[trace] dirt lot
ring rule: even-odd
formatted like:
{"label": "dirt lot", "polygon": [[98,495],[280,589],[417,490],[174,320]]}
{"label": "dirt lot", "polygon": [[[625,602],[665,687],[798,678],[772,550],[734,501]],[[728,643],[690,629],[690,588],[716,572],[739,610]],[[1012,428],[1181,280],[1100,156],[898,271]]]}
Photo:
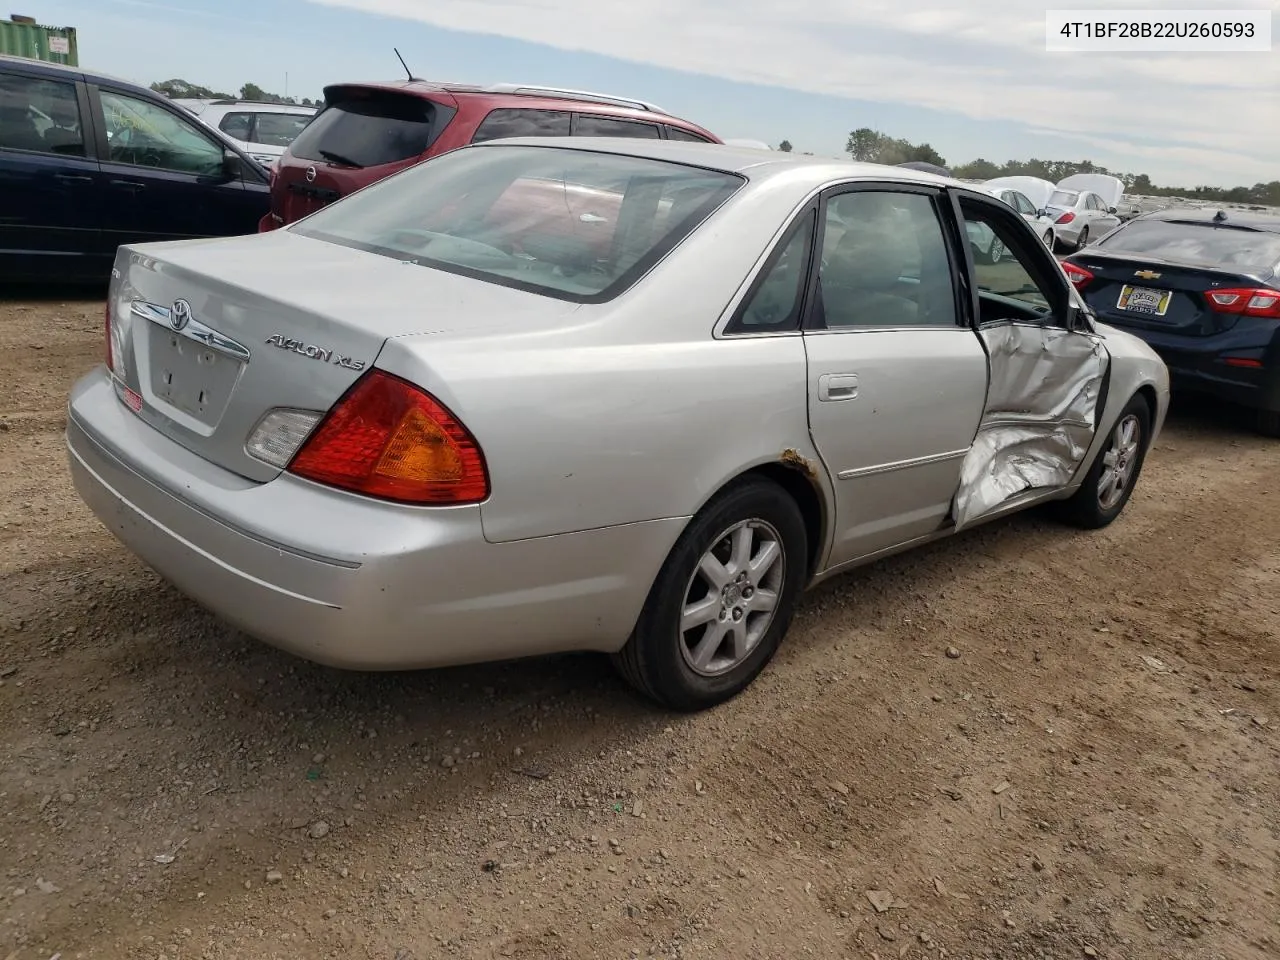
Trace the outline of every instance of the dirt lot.
{"label": "dirt lot", "polygon": [[307,665],[237,634],[177,595],[120,548],[79,503],[67,479],[61,436],[65,391],[101,355],[101,303],[48,299],[0,306],[0,958],[489,958],[764,957],[1244,958],[1280,956],[1280,444],[1255,438],[1231,416],[1211,409],[1176,412],[1123,519],[1101,534],[1080,534],[1028,515],[842,578],[811,593],[778,660],[746,695],[717,711],[693,717],[662,715],[630,696],[599,658],[582,657],[409,675],[348,675]]}

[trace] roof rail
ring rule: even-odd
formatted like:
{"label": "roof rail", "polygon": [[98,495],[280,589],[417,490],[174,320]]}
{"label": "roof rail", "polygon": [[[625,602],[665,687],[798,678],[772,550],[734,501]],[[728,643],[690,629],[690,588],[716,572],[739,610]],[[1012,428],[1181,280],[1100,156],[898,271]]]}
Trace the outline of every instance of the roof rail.
{"label": "roof rail", "polygon": [[669,115],[667,111],[653,103],[635,98],[612,95],[574,89],[529,84],[501,83],[486,87],[484,92],[535,95],[546,95],[589,102],[608,103]]}

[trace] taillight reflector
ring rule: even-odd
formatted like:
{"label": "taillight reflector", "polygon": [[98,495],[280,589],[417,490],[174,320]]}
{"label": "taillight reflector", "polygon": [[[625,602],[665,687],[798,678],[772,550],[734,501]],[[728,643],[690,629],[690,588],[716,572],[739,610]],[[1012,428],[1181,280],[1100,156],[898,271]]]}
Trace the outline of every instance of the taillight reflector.
{"label": "taillight reflector", "polygon": [[1063,261],[1062,266],[1069,280],[1077,290],[1082,290],[1095,278],[1093,273],[1071,262]]}
{"label": "taillight reflector", "polygon": [[429,394],[404,380],[375,369],[358,380],[309,437],[287,468],[288,472],[317,482],[370,496],[407,503],[450,505],[480,502],[489,495],[489,479],[481,448],[462,424]]}
{"label": "taillight reflector", "polygon": [[1066,211],[1058,217],[1055,223],[1060,224],[1067,224],[1073,221],[1075,218],[1074,212],[1070,211]]}
{"label": "taillight reflector", "polygon": [[1260,360],[1252,358],[1230,356],[1223,358],[1223,362],[1227,365],[1235,367],[1255,369],[1262,368],[1264,364]]}
{"label": "taillight reflector", "polygon": [[1208,291],[1206,295],[1206,300],[1210,307],[1218,312],[1232,314],[1280,319],[1280,291],[1268,288],[1222,288]]}

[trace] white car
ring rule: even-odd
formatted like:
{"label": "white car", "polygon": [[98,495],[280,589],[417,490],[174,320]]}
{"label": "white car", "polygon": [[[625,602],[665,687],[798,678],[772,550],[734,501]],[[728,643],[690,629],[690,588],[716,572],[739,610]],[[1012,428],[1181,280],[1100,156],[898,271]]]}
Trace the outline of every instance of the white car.
{"label": "white car", "polygon": [[316,107],[253,101],[223,100],[174,99],[176,103],[193,114],[208,126],[216,129],[232,139],[255,160],[267,167],[273,164],[283,153],[286,148],[316,114]]}
{"label": "white car", "polygon": [[[1055,231],[1052,221],[1040,215],[1040,209],[1024,192],[1008,187],[994,188],[983,185],[976,188],[1001,200],[1019,212],[1049,249],[1054,249]],[[994,233],[987,229],[984,234],[976,232],[975,225],[970,223],[969,236],[977,252],[989,263],[995,263],[1003,258],[1006,251]]]}
{"label": "white car", "polygon": [[1060,185],[1048,199],[1045,209],[1052,222],[1058,241],[1074,250],[1085,248],[1091,239],[1098,239],[1120,225],[1121,221],[1115,203],[1109,204],[1105,198],[1092,190],[1067,188]]}
{"label": "white car", "polygon": [[[670,139],[525,136],[455,148],[361,189],[284,228],[237,238],[121,245],[107,298],[105,360],[74,387],[65,434],[75,487],[107,528],[173,585],[252,635],[313,660],[353,669],[414,669],[578,650],[609,652],[630,684],[672,709],[708,708],[745,688],[775,655],[803,588],[856,566],[1042,503],[1079,528],[1100,529],[1120,516],[1168,409],[1168,369],[1141,338],[1098,325],[1062,269],[1012,208],[958,182],[911,170]],[[997,268],[954,255],[966,222],[984,223],[1011,252]]]}

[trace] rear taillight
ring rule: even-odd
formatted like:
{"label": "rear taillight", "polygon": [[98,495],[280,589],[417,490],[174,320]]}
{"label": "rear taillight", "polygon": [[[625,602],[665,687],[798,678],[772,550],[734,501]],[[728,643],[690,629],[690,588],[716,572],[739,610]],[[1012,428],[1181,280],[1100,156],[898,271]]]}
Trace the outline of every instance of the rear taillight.
{"label": "rear taillight", "polygon": [[1215,312],[1275,319],[1280,319],[1280,291],[1268,288],[1223,288],[1208,291],[1205,295],[1207,303]]}
{"label": "rear taillight", "polygon": [[1094,274],[1087,270],[1072,263],[1064,261],[1062,264],[1063,269],[1072,285],[1078,290],[1083,290],[1094,278]]}
{"label": "rear taillight", "polygon": [[426,392],[397,377],[375,369],[360,379],[309,437],[287,468],[288,472],[316,482],[375,497],[407,503],[450,505],[480,502],[489,495],[489,479],[483,454],[474,438],[454,416]]}
{"label": "rear taillight", "polygon": [[1055,222],[1058,224],[1067,224],[1071,222],[1076,218],[1072,211],[1066,211],[1059,216]]}

